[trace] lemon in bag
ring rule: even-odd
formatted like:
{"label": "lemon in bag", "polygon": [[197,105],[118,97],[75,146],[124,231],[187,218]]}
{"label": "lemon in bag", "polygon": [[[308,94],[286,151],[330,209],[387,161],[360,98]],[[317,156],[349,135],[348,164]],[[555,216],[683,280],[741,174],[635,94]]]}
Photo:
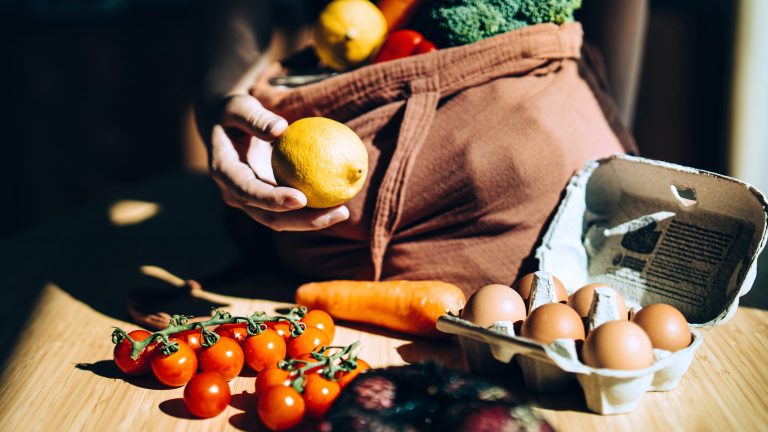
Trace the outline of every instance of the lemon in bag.
{"label": "lemon in bag", "polygon": [[315,49],[321,61],[336,71],[345,71],[361,65],[369,60],[376,52],[385,39],[387,32],[387,21],[377,6],[367,0],[334,0],[326,6],[320,15],[314,30]]}

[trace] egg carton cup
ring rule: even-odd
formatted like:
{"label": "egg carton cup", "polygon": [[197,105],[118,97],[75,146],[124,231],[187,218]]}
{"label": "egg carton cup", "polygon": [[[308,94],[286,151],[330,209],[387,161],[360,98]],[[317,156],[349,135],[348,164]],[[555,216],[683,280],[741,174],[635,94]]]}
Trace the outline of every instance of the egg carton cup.
{"label": "egg carton cup", "polygon": [[[439,318],[437,328],[446,333],[458,335],[471,369],[483,373],[515,360],[520,364],[527,387],[538,392],[557,391],[577,380],[583,391],[589,410],[601,414],[618,414],[633,411],[646,391],[666,391],[675,388],[690,366],[703,338],[697,328],[724,324],[735,314],[740,297],[750,290],[755,279],[757,258],[765,246],[768,209],[765,196],[755,188],[741,181],[717,174],[663,162],[622,155],[590,162],[571,179],[559,207],[536,252],[540,270],[553,274],[563,281],[569,293],[589,283],[605,283],[620,293],[630,311],[636,311],[649,304],[664,303],[674,306],[684,314],[691,328],[692,342],[687,348],[674,352],[654,349],[654,363],[648,368],[630,371],[592,368],[580,362],[574,340],[558,340],[547,346],[516,335],[511,327],[482,328],[460,318],[447,315]],[[590,329],[600,322],[589,322]]]}

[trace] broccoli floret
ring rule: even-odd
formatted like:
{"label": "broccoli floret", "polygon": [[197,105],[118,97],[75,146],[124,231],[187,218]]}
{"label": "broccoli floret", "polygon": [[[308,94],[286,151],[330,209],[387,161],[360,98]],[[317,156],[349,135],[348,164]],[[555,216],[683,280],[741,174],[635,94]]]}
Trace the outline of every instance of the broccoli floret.
{"label": "broccoli floret", "polygon": [[581,6],[581,0],[432,0],[423,5],[414,27],[423,33],[425,37],[441,47],[457,46],[471,43],[532,24],[551,22],[559,24],[573,20],[573,12]]}
{"label": "broccoli floret", "polygon": [[525,18],[526,22],[533,24],[537,24],[550,22],[558,24],[573,21],[573,12],[581,7],[582,0],[520,0],[520,12]]}

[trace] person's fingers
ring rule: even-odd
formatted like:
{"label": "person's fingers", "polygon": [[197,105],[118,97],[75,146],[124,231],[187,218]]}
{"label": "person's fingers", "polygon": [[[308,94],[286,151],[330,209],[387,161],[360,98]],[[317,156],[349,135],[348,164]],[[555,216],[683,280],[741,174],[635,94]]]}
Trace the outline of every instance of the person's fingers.
{"label": "person's fingers", "polygon": [[232,196],[240,204],[274,212],[280,212],[299,209],[306,205],[306,197],[298,190],[285,187],[276,187],[258,180],[248,166],[239,162],[233,163],[223,162],[220,169],[212,174],[219,182]]}
{"label": "person's fingers", "polygon": [[242,204],[272,211],[284,211],[297,209],[306,206],[306,198],[302,192],[292,188],[272,186],[258,179],[249,165],[241,162],[237,152],[228,140],[225,132],[221,126],[214,127],[211,154],[211,174],[222,189],[226,189],[234,198]]}
{"label": "person's fingers", "polygon": [[222,184],[219,180],[215,179],[218,184],[219,184],[221,192],[222,199],[228,206],[236,208],[242,208],[243,204],[230,192],[228,188],[222,186]]}
{"label": "person's fingers", "polygon": [[326,209],[302,209],[294,211],[281,213],[272,212],[256,208],[246,206],[242,208],[251,218],[264,225],[276,231],[306,231],[322,229],[343,221],[349,219],[349,211],[347,207],[342,205],[334,208]]}
{"label": "person's fingers", "polygon": [[236,95],[231,97],[225,106],[224,112],[222,118],[222,124],[226,127],[233,127],[239,129],[265,141],[272,141],[281,135],[284,130],[288,127],[287,121],[281,117],[263,107],[261,103],[255,98],[249,95]]}
{"label": "person's fingers", "polygon": [[247,153],[246,156],[247,161],[255,173],[257,177],[268,184],[277,185],[271,163],[272,147],[270,143],[254,138],[253,138]]}

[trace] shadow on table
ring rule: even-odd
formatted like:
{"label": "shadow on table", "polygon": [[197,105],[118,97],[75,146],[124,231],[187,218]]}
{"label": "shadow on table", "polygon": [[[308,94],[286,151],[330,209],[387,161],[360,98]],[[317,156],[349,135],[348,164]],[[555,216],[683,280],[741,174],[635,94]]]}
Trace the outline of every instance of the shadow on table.
{"label": "shadow on table", "polygon": [[[128,291],[138,288],[162,291],[166,284],[138,273],[139,266],[151,264],[159,266],[185,279],[194,278],[202,282],[206,290],[220,294],[282,301],[291,300],[300,279],[281,276],[287,273],[274,255],[267,252],[261,259],[244,258],[243,247],[257,250],[271,244],[268,234],[258,234],[256,223],[243,224],[236,221],[222,203],[217,188],[207,176],[182,173],[175,173],[115,193],[113,197],[90,205],[34,230],[0,240],[0,262],[4,263],[0,276],[0,289],[4,299],[0,307],[0,316],[4,316],[4,324],[0,329],[0,363],[4,363],[15,345],[13,342],[25,323],[44,285],[50,281],[100,313],[122,320],[131,321],[125,308]],[[139,208],[153,206],[156,214],[132,224],[118,224],[110,214],[115,202],[140,202]],[[208,315],[216,304],[196,301],[179,303],[180,309],[170,312],[194,315]],[[242,232],[243,226],[255,232]]]}
{"label": "shadow on table", "polygon": [[[364,323],[345,321],[338,321],[338,325],[358,331],[394,339],[399,339],[405,342],[396,349],[406,363],[415,363],[432,360],[448,367],[466,369],[464,359],[457,341],[455,337],[429,338],[411,335]],[[288,313],[288,308],[278,308],[277,313]]]}
{"label": "shadow on table", "polygon": [[465,360],[457,341],[452,338],[431,340],[427,339],[417,339],[396,348],[398,353],[404,361],[410,364],[430,361],[434,361],[447,367],[459,369],[466,369],[466,365]]}
{"label": "shadow on table", "polygon": [[229,424],[238,430],[249,431],[269,431],[260,421],[256,410],[251,409],[244,412],[232,415],[229,419]]}
{"label": "shadow on table", "polygon": [[[245,431],[266,432],[270,430],[264,426],[259,419],[256,409],[251,408],[247,411],[232,415],[229,419],[229,424],[236,429]],[[317,421],[305,418],[296,426],[289,430],[296,432],[315,432],[321,430]]]}
{"label": "shadow on table", "polygon": [[183,419],[199,419],[192,415],[187,408],[182,398],[175,398],[164,401],[159,404],[159,408],[163,413],[172,417]]}
{"label": "shadow on table", "polygon": [[153,390],[166,390],[170,388],[160,383],[151,375],[132,377],[127,376],[120,371],[112,360],[102,360],[94,363],[79,363],[75,365],[76,369],[89,372],[104,378],[122,380],[132,385],[146,389]]}
{"label": "shadow on table", "polygon": [[582,391],[576,379],[564,389],[556,392],[548,393],[538,393],[528,389],[526,386],[522,371],[518,363],[514,360],[504,371],[491,374],[480,374],[492,381],[503,386],[516,396],[518,401],[537,407],[550,410],[589,413]]}
{"label": "shadow on table", "polygon": [[549,393],[537,394],[529,392],[528,401],[538,407],[556,411],[567,411],[587,413],[591,413],[587,408],[583,393],[578,384],[575,382],[566,389],[555,393]]}
{"label": "shadow on table", "polygon": [[256,408],[258,400],[255,392],[250,394],[248,391],[243,391],[240,393],[234,394],[231,396],[231,400],[229,404],[231,407],[241,410],[246,411]]}

